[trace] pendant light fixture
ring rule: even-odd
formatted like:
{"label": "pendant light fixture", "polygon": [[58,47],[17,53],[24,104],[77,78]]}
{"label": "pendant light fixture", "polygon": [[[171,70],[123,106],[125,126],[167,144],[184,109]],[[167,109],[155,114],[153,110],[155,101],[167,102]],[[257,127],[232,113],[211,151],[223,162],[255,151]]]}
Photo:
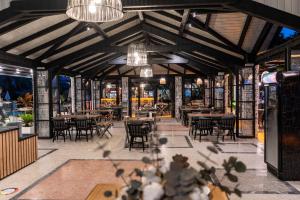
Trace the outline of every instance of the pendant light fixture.
{"label": "pendant light fixture", "polygon": [[140,73],[140,77],[145,78],[153,77],[153,71],[151,67],[149,66],[145,66],[141,68]]}
{"label": "pendant light fixture", "polygon": [[71,18],[79,21],[92,22],[106,22],[115,21],[121,19],[123,16],[122,8],[122,4],[121,0],[68,0],[68,5],[66,14]]}
{"label": "pendant light fixture", "polygon": [[137,66],[135,67],[142,66],[147,66],[148,64],[147,55],[147,51],[144,43],[133,43],[128,46],[127,63],[128,66]]}

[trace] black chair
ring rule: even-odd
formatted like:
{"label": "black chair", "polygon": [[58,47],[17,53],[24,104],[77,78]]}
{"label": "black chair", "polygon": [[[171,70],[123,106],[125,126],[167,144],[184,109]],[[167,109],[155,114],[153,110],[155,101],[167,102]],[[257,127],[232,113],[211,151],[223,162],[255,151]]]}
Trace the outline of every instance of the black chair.
{"label": "black chair", "polygon": [[76,131],[76,136],[75,140],[76,142],[78,138],[80,141],[82,134],[83,136],[83,132],[85,133],[84,136],[86,136],[86,140],[88,141],[88,132],[89,130],[92,138],[93,136],[93,127],[92,120],[87,118],[77,118],[73,121],[75,121]]}
{"label": "black chair", "polygon": [[[142,144],[143,152],[145,149],[145,141],[148,139],[145,139],[147,136],[149,132],[149,128],[148,125],[143,122],[128,122],[124,125],[127,125],[126,130],[128,131],[129,141],[129,148],[130,152],[134,144]],[[141,139],[141,141],[136,140],[138,139]]]}
{"label": "black chair", "polygon": [[[201,138],[202,136],[206,136],[210,134],[212,134],[213,130],[213,124],[212,119],[206,118],[198,118],[198,119],[195,123],[195,131],[194,138],[195,140],[198,135],[200,136],[199,140],[201,143]],[[199,135],[198,133],[199,131]]]}
{"label": "black chair", "polygon": [[221,130],[225,132],[227,129],[228,133],[227,135],[223,135],[223,142],[225,137],[226,136],[230,136],[235,142],[235,135],[234,131],[235,121],[235,117],[224,117],[219,120],[218,121],[218,126],[219,130]]}
{"label": "black chair", "polygon": [[71,141],[72,139],[71,137],[70,126],[64,118],[60,118],[58,119],[54,119],[52,120],[53,126],[53,134],[54,132],[53,141],[54,142],[56,138],[57,141],[59,136],[63,136],[64,140],[65,143],[66,134],[68,133]]}

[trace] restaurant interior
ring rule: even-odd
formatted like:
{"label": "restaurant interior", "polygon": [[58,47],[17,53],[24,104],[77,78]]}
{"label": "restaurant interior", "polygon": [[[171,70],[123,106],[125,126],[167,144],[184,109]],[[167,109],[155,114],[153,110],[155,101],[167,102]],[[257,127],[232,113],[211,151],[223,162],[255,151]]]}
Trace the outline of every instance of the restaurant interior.
{"label": "restaurant interior", "polygon": [[0,199],[27,200],[31,199],[104,200],[176,200],[280,199],[296,200],[300,198],[300,2],[287,0],[190,0],[182,1],[172,0],[148,1],[126,0],[3,0],[0,4]]}

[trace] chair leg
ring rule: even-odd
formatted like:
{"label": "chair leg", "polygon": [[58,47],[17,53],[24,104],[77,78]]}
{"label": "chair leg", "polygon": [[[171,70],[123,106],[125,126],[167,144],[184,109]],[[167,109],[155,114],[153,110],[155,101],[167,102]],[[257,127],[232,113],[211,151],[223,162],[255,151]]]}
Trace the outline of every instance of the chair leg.
{"label": "chair leg", "polygon": [[70,128],[68,131],[70,139],[71,142],[72,140]]}
{"label": "chair leg", "polygon": [[200,130],[200,135],[199,133],[200,136],[199,141],[201,142],[202,130]]}
{"label": "chair leg", "polygon": [[65,143],[65,131],[62,131],[64,140]]}
{"label": "chair leg", "polygon": [[56,131],[54,131],[53,139],[53,143],[55,141],[56,133]]}
{"label": "chair leg", "polygon": [[144,138],[144,137],[142,137],[142,141],[143,153],[145,149]]}
{"label": "chair leg", "polygon": [[88,143],[88,130],[85,130],[86,134],[86,139]]}

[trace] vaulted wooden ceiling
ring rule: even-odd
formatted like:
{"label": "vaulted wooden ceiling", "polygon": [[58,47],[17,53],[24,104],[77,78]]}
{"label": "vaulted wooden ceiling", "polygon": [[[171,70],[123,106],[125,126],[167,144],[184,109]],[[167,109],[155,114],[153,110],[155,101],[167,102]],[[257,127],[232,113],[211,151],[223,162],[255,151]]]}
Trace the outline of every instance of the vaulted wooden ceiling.
{"label": "vaulted wooden ceiling", "polygon": [[[268,49],[275,35],[280,31],[282,26],[299,29],[300,21],[298,17],[252,1],[212,0],[208,1],[198,0],[191,0],[185,1],[175,0],[145,1],[123,0],[124,18],[119,21],[99,24],[74,21],[65,15],[66,0],[20,0],[12,2],[10,7],[0,12],[0,62],[10,64],[33,68],[44,67],[55,73],[63,73],[73,75],[79,74],[93,79],[113,75],[125,75],[138,74],[140,69],[126,66],[127,45],[133,42],[146,42],[150,60],[157,73],[164,74],[197,74],[208,75],[215,74],[220,71],[230,71],[248,62],[254,62],[257,54]],[[283,17],[289,20],[282,20]]]}

